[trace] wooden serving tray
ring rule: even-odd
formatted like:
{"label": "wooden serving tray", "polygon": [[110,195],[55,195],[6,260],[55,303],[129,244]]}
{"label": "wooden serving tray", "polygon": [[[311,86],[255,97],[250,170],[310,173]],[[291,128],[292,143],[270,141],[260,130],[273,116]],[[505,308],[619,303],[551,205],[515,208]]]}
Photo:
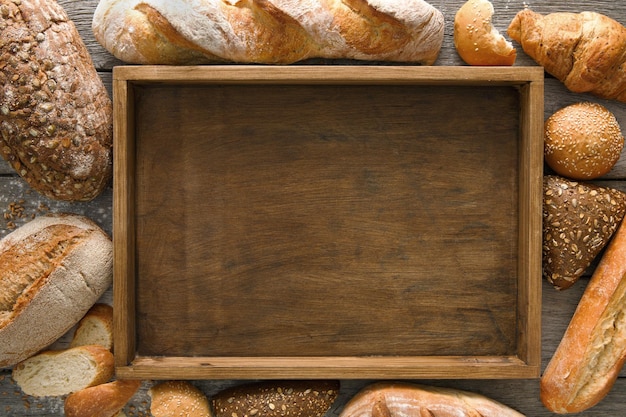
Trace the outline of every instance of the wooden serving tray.
{"label": "wooden serving tray", "polygon": [[538,378],[540,369],[542,128],[543,124],[543,70],[538,67],[484,68],[461,67],[321,66],[257,67],[253,66],[155,67],[115,67],[113,85],[115,117],[114,244],[115,353],[118,378],[166,379],[331,378]]}

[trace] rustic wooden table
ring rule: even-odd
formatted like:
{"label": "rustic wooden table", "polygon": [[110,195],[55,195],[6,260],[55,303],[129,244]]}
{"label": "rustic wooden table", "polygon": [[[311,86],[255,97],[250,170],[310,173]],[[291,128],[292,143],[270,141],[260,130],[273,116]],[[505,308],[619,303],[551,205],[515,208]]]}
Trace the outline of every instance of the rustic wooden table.
{"label": "rustic wooden table", "polygon": [[[49,200],[32,190],[5,161],[0,161],[0,238],[34,217],[46,212],[71,212],[83,214],[95,220],[108,232],[112,232],[112,191],[110,187],[99,197],[88,203],[68,203]],[[477,380],[465,379],[424,381],[419,382],[475,391],[502,402],[529,416],[548,416],[553,414],[544,408],[539,399],[539,383],[538,379],[522,380]],[[626,25],[626,3],[603,0],[539,0],[533,1],[511,0],[491,0],[496,10],[493,23],[503,33],[514,15],[526,5],[541,13],[565,11],[578,12],[588,10],[603,13]],[[554,351],[567,325],[587,282],[585,278],[571,289],[559,293],[544,282],[543,287],[542,365],[546,365]],[[0,416],[63,416],[63,398],[35,398],[24,395],[11,379],[10,369],[0,370]],[[98,44],[91,33],[91,19],[98,0],[59,0],[77,26],[92,55],[94,62],[106,85],[110,90],[112,67],[121,64]],[[565,89],[561,83],[546,74],[545,87],[545,118],[560,108],[577,101],[593,101],[604,105],[614,113],[622,126],[626,126],[626,105],[598,99],[592,96],[574,94]],[[464,65],[455,51],[452,38],[454,14],[465,0],[431,0],[432,4],[444,13],[446,19],[444,44],[436,65]],[[623,374],[607,397],[598,406],[578,415],[591,416],[618,416],[626,414],[626,373]],[[147,380],[125,410],[128,416],[149,416],[149,398],[146,392],[152,382]],[[340,397],[328,415],[338,415],[343,404],[362,387],[372,381],[358,380],[343,380]],[[626,191],[626,157],[623,156],[611,173],[602,178],[599,183]],[[192,381],[209,396],[239,381]],[[516,65],[536,65],[519,47]],[[110,290],[103,298],[103,302],[113,302]],[[62,347],[68,343],[65,336],[55,346]]]}

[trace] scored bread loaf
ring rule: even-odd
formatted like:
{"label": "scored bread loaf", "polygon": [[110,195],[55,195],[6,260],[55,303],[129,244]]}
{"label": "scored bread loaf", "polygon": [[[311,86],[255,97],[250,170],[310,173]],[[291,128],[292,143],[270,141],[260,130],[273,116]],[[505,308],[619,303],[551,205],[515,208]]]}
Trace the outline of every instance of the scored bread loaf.
{"label": "scored bread loaf", "polygon": [[300,0],[272,0],[254,1],[232,0],[100,0],[94,15],[92,25],[96,39],[110,52],[122,61],[139,64],[196,64],[220,61],[272,64],[287,64],[311,58],[343,58],[363,60],[414,62],[429,65],[435,62],[442,44],[444,32],[444,18],[441,12],[423,0]]}
{"label": "scored bread loaf", "polygon": [[112,103],[87,50],[73,23],[64,10],[55,0],[38,0],[18,1],[0,0],[0,92],[0,153],[29,184],[34,189],[52,199],[75,201],[91,200],[103,191],[108,184],[112,173]]}
{"label": "scored bread loaf", "polygon": [[70,347],[74,347],[84,345],[100,345],[110,350],[113,350],[113,309],[110,305],[102,303],[96,303],[85,315],[79,322],[77,326],[72,339],[70,343]]}
{"label": "scored bread loaf", "polygon": [[457,389],[428,386],[406,382],[377,382],[365,387],[346,403],[339,417],[406,417],[421,416],[458,417],[462,416],[471,417],[477,416],[486,417],[524,417],[522,414],[499,402],[478,394]]}
{"label": "scored bread loaf", "polygon": [[105,383],[82,389],[71,394],[65,399],[64,405],[65,417],[113,417],[118,415],[142,385],[140,380],[116,380],[111,382]]}
{"label": "scored bread loaf", "polygon": [[83,216],[71,214],[50,214],[38,217],[17,229],[0,240],[0,341],[0,367],[9,367],[47,347],[73,327],[97,301],[112,284],[112,241],[97,224]]}
{"label": "scored bread loaf", "polygon": [[557,413],[577,413],[586,410],[600,402],[612,388],[626,360],[626,223],[622,222],[607,248],[587,285],[561,341],[543,373],[540,382],[541,399],[547,409]]}
{"label": "scored bread loaf", "polygon": [[96,345],[88,345],[69,349],[44,351],[21,362],[14,367],[12,376],[16,383],[25,394],[38,397],[66,395],[86,388],[108,382],[114,374],[114,358],[112,353],[106,348]]}
{"label": "scored bread loaf", "polygon": [[212,417],[208,399],[206,395],[196,387],[189,382],[185,381],[163,381],[151,387],[148,392],[151,400],[150,407],[150,412],[153,417]]}
{"label": "scored bread loaf", "polygon": [[212,409],[215,417],[250,416],[257,415],[267,417],[291,416],[296,417],[321,417],[325,415],[337,398],[340,386],[339,381],[329,380],[294,380],[292,381],[267,381],[245,384],[229,388],[218,393],[211,398]]}
{"label": "scored bread loaf", "polygon": [[542,15],[527,8],[516,14],[508,28],[508,33],[511,38],[521,44],[523,50],[549,73],[562,82],[570,91],[578,93],[591,93],[602,98],[626,102],[626,28],[610,17],[594,12],[587,11],[579,13],[562,12]]}

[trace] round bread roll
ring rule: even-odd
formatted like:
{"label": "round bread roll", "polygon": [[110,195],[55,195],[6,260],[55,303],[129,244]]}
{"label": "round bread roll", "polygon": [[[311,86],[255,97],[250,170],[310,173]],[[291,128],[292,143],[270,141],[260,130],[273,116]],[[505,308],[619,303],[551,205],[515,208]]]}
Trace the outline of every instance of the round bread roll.
{"label": "round bread roll", "polygon": [[206,395],[188,381],[177,380],[160,382],[149,389],[148,393],[151,399],[150,410],[151,415],[155,417],[170,417],[174,416],[189,417],[211,417],[209,401]]}
{"label": "round bread roll", "polygon": [[613,167],[620,157],[624,144],[624,139],[615,116],[606,108],[596,103],[581,102],[570,105],[559,110],[549,117],[545,124],[545,135],[544,140],[545,160],[549,167],[558,174],[576,180],[589,180],[597,178],[609,172]]}
{"label": "round bread roll", "polygon": [[494,11],[492,3],[488,0],[467,0],[456,13],[454,21],[454,42],[457,52],[467,64],[481,66],[512,66],[516,59],[516,50],[512,44],[504,38],[492,24],[492,18]]}

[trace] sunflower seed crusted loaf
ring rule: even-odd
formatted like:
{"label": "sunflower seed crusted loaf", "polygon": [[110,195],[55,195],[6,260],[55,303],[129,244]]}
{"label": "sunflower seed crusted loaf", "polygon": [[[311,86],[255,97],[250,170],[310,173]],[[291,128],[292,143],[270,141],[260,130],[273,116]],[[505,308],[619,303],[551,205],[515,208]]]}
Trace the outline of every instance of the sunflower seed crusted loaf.
{"label": "sunflower seed crusted loaf", "polygon": [[543,216],[543,275],[554,287],[561,290],[571,287],[580,277],[610,240],[626,213],[626,194],[618,190],[579,182],[571,181],[558,176],[550,175],[544,177]]}
{"label": "sunflower seed crusted loaf", "polygon": [[267,381],[236,386],[225,390],[214,396],[211,401],[215,417],[250,416],[278,417],[282,416],[305,417],[321,417],[325,415],[337,398],[340,386],[338,381]]}
{"label": "sunflower seed crusted loaf", "polygon": [[112,103],[87,50],[74,25],[60,5],[55,0],[26,0],[18,1],[0,0],[0,153],[33,188],[50,198],[69,201],[84,201],[92,199],[102,192],[109,182],[112,170]]}

